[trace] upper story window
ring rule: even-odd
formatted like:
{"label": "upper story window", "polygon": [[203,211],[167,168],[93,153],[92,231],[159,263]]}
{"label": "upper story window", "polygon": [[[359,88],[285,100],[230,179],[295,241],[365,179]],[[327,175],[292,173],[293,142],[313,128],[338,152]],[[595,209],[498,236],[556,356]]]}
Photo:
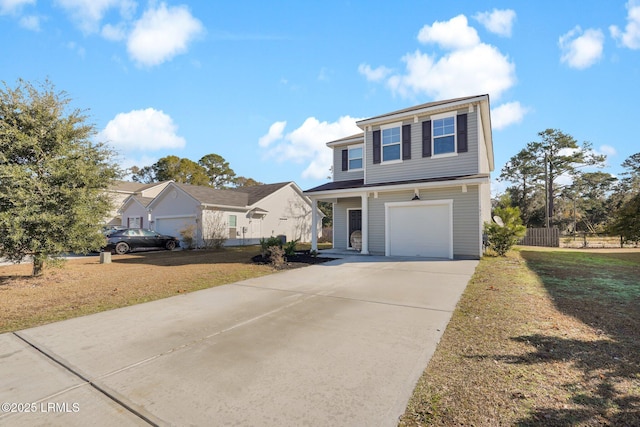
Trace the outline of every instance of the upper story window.
{"label": "upper story window", "polygon": [[382,156],[382,162],[401,160],[401,126],[399,125],[390,125],[393,127],[381,128]]}
{"label": "upper story window", "polygon": [[357,146],[349,147],[348,150],[348,170],[358,170],[363,168],[363,148],[362,144]]}
{"label": "upper story window", "polygon": [[440,118],[433,120],[433,155],[438,155],[451,153],[455,153],[455,116],[451,116]]}

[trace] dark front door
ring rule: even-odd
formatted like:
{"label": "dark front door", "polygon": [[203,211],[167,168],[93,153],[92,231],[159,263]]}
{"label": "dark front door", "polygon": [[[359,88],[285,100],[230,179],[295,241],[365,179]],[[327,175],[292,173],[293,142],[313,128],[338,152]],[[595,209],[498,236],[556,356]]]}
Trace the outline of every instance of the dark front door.
{"label": "dark front door", "polygon": [[347,246],[351,248],[351,244],[350,237],[354,231],[361,231],[362,225],[362,211],[359,209],[353,209],[348,211],[348,237],[347,235],[348,242]]}

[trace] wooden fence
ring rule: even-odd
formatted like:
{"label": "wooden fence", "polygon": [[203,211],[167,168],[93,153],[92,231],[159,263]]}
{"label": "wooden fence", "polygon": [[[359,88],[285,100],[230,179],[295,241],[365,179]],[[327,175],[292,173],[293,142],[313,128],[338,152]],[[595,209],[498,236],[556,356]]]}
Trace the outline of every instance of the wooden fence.
{"label": "wooden fence", "polygon": [[560,236],[559,229],[554,227],[555,228],[527,228],[527,233],[525,237],[519,240],[518,245],[534,246],[559,247],[560,245]]}

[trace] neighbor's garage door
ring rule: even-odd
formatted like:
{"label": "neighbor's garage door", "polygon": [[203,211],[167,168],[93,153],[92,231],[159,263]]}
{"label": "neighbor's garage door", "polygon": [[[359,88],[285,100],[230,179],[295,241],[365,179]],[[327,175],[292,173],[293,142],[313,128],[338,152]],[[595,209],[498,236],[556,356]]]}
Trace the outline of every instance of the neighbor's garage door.
{"label": "neighbor's garage door", "polygon": [[386,256],[415,256],[453,259],[452,222],[452,200],[442,201],[417,201],[386,204]]}
{"label": "neighbor's garage door", "polygon": [[180,231],[186,227],[190,225],[195,225],[195,217],[191,216],[189,217],[174,217],[156,218],[155,223],[155,229],[158,233],[172,236],[176,237],[182,241],[182,237]]}

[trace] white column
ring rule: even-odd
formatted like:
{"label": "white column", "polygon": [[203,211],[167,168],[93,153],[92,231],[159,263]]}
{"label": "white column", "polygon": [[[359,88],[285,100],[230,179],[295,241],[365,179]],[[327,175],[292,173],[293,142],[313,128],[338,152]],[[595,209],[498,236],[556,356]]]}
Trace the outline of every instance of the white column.
{"label": "white column", "polygon": [[318,250],[318,237],[317,233],[318,217],[317,210],[318,212],[317,200],[314,198],[311,199],[312,215],[312,233],[311,250],[316,251]]}
{"label": "white column", "polygon": [[369,254],[368,245],[368,193],[366,192],[361,195],[361,206],[362,220],[361,224],[362,230],[361,229],[362,239],[361,244],[362,246],[361,250],[361,254],[365,254],[365,255]]}

